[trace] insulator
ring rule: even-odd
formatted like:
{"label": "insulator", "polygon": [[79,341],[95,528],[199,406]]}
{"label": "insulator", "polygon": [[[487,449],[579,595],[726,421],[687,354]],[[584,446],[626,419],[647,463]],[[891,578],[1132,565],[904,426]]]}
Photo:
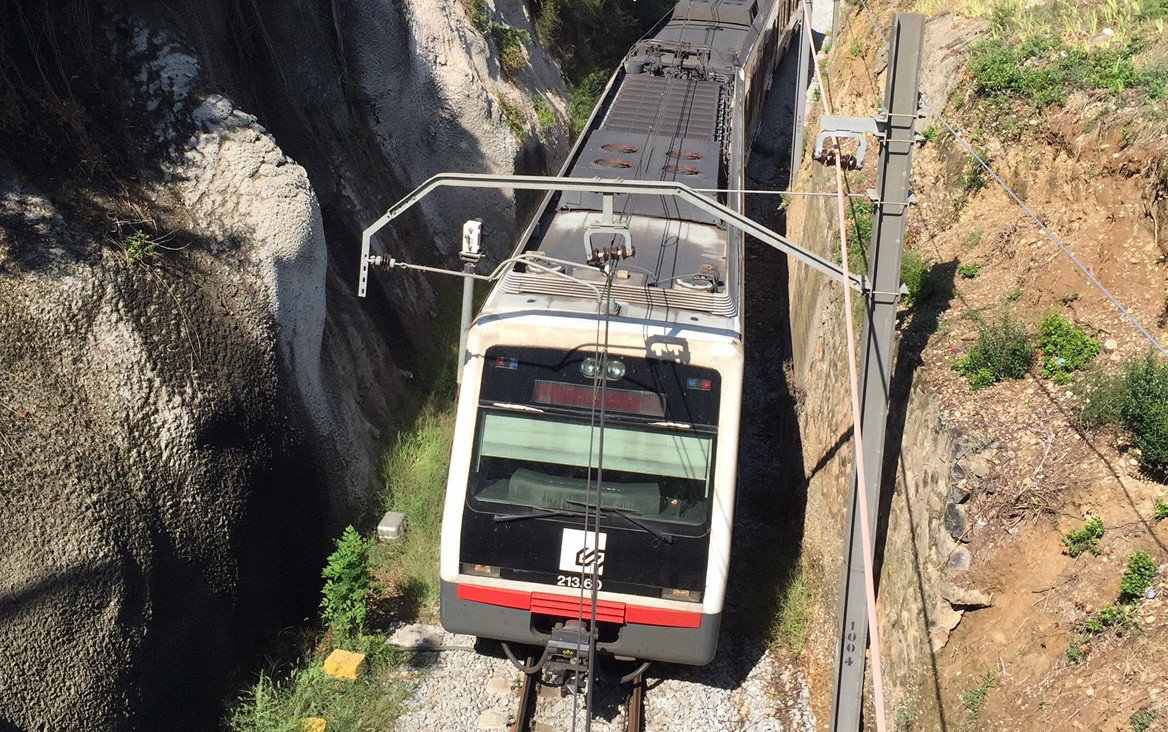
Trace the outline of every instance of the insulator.
{"label": "insulator", "polygon": [[[831,166],[835,165],[837,157],[837,151],[829,149],[823,149],[817,157],[813,156],[814,159],[826,166]],[[839,159],[841,167],[846,170],[855,170],[860,169],[856,155],[844,153],[839,155]]]}
{"label": "insulator", "polygon": [[598,249],[593,249],[587,261],[590,264],[597,264],[629,258],[635,255],[635,247],[631,245],[627,246],[622,244],[604,247]]}

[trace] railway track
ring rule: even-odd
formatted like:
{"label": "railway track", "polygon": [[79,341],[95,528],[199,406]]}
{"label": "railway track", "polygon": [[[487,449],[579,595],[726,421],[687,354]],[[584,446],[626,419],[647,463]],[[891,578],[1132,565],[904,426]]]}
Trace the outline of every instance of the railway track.
{"label": "railway track", "polygon": [[[539,674],[524,674],[517,698],[517,710],[514,720],[509,728],[510,732],[533,732],[536,712],[536,700],[539,683]],[[644,732],[644,704],[645,682],[643,673],[636,676],[631,682],[628,696],[625,705],[625,732]],[[582,730],[587,728],[587,724],[583,723],[578,728]],[[587,715],[589,713],[586,707],[582,707]],[[528,658],[529,666],[534,659]]]}

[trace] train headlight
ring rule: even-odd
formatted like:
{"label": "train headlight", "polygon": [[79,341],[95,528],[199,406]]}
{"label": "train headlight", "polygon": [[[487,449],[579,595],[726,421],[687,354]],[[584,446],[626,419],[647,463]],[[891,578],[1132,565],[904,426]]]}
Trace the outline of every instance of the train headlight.
{"label": "train headlight", "polygon": [[661,595],[662,599],[688,602],[701,602],[702,596],[702,592],[698,590],[689,590],[666,588],[661,591]]}
{"label": "train headlight", "polygon": [[489,577],[500,577],[500,568],[493,566],[480,564],[466,563],[461,563],[461,573],[471,575]]}
{"label": "train headlight", "polygon": [[[603,369],[603,377],[607,380],[613,381],[621,379],[626,374],[626,368],[624,363],[618,360],[610,360],[605,361]],[[602,370],[599,359],[592,357],[584,359],[581,363],[581,372],[585,377],[593,379],[600,378]]]}

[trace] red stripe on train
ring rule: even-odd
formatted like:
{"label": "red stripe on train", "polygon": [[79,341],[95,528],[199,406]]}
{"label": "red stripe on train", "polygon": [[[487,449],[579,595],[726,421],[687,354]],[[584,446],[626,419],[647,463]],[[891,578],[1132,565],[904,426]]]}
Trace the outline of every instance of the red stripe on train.
{"label": "red stripe on train", "polygon": [[[537,593],[465,584],[458,584],[458,597],[463,600],[519,609],[524,609],[536,613],[568,618],[591,617],[591,602],[582,603],[578,597],[545,593]],[[701,613],[638,606],[602,600],[597,605],[597,619],[604,622],[629,623],[686,628],[698,628],[701,623]]]}

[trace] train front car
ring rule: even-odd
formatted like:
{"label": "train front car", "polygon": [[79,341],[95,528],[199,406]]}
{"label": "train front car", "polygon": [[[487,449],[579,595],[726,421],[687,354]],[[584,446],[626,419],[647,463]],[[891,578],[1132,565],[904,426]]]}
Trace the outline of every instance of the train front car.
{"label": "train front car", "polygon": [[[524,238],[523,251],[540,263],[516,266],[499,281],[470,330],[447,490],[441,553],[441,621],[449,631],[543,647],[568,627],[587,627],[597,651],[624,658],[704,665],[715,656],[726,584],[734,507],[743,362],[741,305],[743,256],[741,235],[701,208],[664,197],[564,193],[551,196]],[[757,108],[756,72],[773,62],[778,10],[767,0],[682,0],[671,19],[629,53],[565,170],[572,178],[675,180],[706,191],[740,188],[752,107]],[[710,193],[711,197],[740,210],[738,195]]]}

